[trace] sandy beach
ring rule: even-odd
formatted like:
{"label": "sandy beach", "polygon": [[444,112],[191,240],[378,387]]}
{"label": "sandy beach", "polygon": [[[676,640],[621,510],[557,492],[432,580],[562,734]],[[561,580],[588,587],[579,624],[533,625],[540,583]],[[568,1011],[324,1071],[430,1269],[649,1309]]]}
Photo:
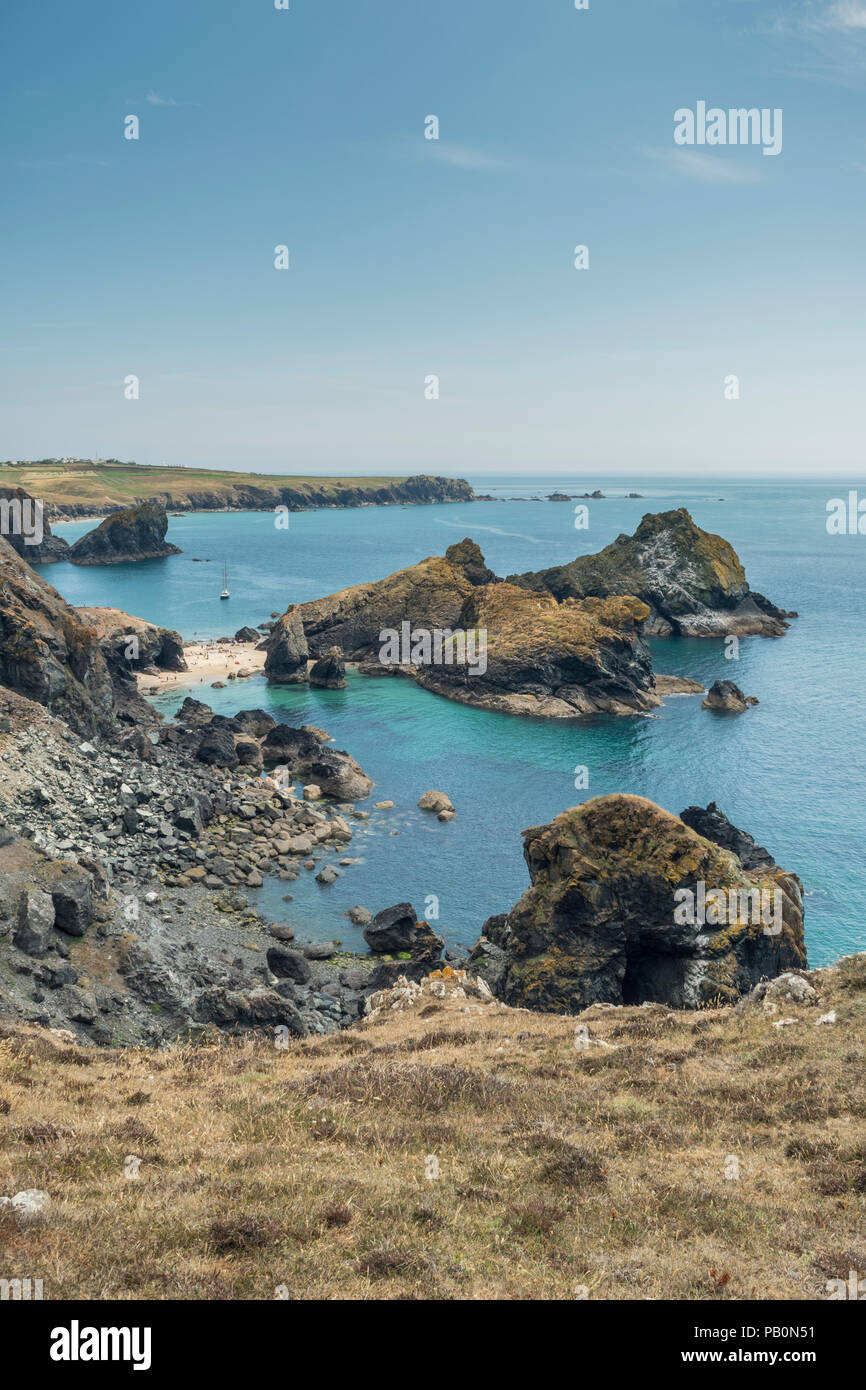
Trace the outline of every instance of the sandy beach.
{"label": "sandy beach", "polygon": [[189,686],[208,686],[217,681],[228,681],[229,675],[240,677],[261,672],[264,666],[265,652],[256,650],[256,644],[251,642],[224,644],[213,642],[201,642],[183,646],[188,670],[184,672],[161,672],[157,675],[140,674],[137,678],[139,689],[146,694],[170,688]]}

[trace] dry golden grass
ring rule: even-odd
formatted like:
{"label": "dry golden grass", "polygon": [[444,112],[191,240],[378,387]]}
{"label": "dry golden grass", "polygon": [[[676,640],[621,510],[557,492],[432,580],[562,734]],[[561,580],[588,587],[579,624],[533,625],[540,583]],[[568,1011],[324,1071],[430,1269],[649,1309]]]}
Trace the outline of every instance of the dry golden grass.
{"label": "dry golden grass", "polygon": [[[579,1021],[612,1046],[575,1047],[575,1021],[452,998],[369,1020],[356,1030],[278,1050],[264,1040],[158,1053],[77,1048],[33,1028],[18,1028],[0,1047],[0,1194],[44,1187],[54,1202],[45,1224],[22,1228],[0,1217],[0,1277],[43,1277],[46,1298],[189,1299],[358,1298],[405,1299],[574,1298],[580,1287],[602,1299],[822,1299],[827,1281],[866,1268],[866,965],[866,955],[818,976],[821,1009],[784,1005],[784,1014],[729,1010],[671,1014],[664,1008],[590,1009]],[[820,1011],[836,1009],[836,1024],[814,1026]],[[124,1176],[128,1155],[140,1160],[138,1179]],[[774,1028],[781,1016],[797,1018],[795,1027]],[[740,1178],[725,1178],[734,1156]]]}

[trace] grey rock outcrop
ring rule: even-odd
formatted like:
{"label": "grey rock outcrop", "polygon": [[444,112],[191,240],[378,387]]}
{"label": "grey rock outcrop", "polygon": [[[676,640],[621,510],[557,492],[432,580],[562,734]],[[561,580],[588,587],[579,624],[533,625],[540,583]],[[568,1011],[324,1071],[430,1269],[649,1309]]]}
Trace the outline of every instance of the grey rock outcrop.
{"label": "grey rock outcrop", "polygon": [[306,681],[309,651],[299,608],[294,604],[280,617],[263,645],[266,652],[264,670],[269,682],[277,684],[298,684]]}
{"label": "grey rock outcrop", "polygon": [[17,554],[4,538],[0,537],[0,683],[45,707],[61,717],[80,733],[108,732],[114,725],[114,693],[111,677],[95,633],[83,622],[74,609]]}
{"label": "grey rock outcrop", "polygon": [[316,660],[309,671],[309,681],[311,686],[328,689],[341,689],[346,688],[347,684],[342,650],[337,645],[329,649]]}
{"label": "grey rock outcrop", "polygon": [[746,711],[749,707],[758,704],[757,698],[745,696],[741,689],[731,680],[716,680],[711,687],[705,699],[701,701],[702,708],[723,713],[739,714]]}

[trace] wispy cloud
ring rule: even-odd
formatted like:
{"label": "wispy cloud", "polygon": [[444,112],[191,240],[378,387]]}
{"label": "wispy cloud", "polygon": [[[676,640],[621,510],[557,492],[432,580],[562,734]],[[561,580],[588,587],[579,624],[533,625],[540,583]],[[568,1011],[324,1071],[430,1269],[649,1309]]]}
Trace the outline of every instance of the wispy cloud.
{"label": "wispy cloud", "polygon": [[454,167],[475,171],[486,171],[513,167],[513,162],[489,154],[479,148],[436,140],[427,142],[427,146],[433,157]]}
{"label": "wispy cloud", "polygon": [[673,173],[689,178],[712,183],[754,183],[760,178],[754,165],[746,163],[741,154],[725,156],[718,153],[707,153],[679,148],[663,149],[652,147],[644,147],[641,152],[646,159]]}
{"label": "wispy cloud", "polygon": [[834,0],[829,4],[824,3],[817,5],[811,3],[808,7],[809,13],[803,15],[802,19],[805,24],[819,31],[834,30],[866,30],[866,4],[861,0]]}
{"label": "wispy cloud", "polygon": [[777,14],[763,29],[781,42],[791,45],[793,70],[800,76],[850,85],[858,83],[866,74],[866,0],[802,0]]}
{"label": "wispy cloud", "polygon": [[149,104],[156,106],[178,106],[177,101],[173,98],[164,96],[153,90],[147,92],[145,99]]}

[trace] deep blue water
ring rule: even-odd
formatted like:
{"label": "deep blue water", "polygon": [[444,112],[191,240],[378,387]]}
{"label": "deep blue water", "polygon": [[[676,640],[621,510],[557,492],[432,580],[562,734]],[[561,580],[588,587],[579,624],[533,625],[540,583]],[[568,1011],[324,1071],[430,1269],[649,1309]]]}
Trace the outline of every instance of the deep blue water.
{"label": "deep blue water", "polygon": [[[739,718],[718,717],[700,709],[700,698],[669,699],[657,716],[569,723],[534,721],[473,710],[429,694],[404,681],[351,676],[347,691],[268,688],[261,677],[218,691],[196,684],[195,693],[221,712],[258,704],[293,721],[320,724],[361,763],[376,784],[371,800],[392,799],[396,809],[379,813],[344,852],[364,859],[326,889],[304,872],[295,884],[269,884],[260,892],[261,905],[309,936],[363,943],[342,913],[357,902],[374,910],[406,898],[422,913],[427,894],[440,898],[439,929],[451,943],[471,944],[488,914],[507,909],[528,885],[519,832],[590,796],[616,791],[646,795],[671,811],[712,800],[804,881],[807,891],[807,944],[813,965],[866,946],[866,730],[863,722],[866,537],[830,537],[826,530],[826,501],[847,494],[849,484],[656,480],[615,482],[561,478],[471,478],[478,491],[520,497],[604,489],[608,499],[590,503],[590,530],[573,529],[573,503],[500,502],[293,513],[288,531],[277,530],[270,513],[203,514],[170,519],[169,537],[184,553],[166,560],[106,568],[46,567],[44,574],[72,604],[110,604],[181,631],[184,637],[218,636],[266,619],[272,610],[387,574],[472,535],[497,574],[536,569],[602,548],[623,530],[631,533],[644,513],[686,505],[699,525],[727,537],[738,551],[752,586],[801,616],[782,639],[743,638],[738,662],[725,660],[723,641],[655,641],[655,669],[701,679],[732,678],[761,703]],[[445,825],[415,808],[420,794],[431,786],[450,794],[459,816]],[[231,601],[218,600],[223,561],[229,563]],[[573,789],[575,766],[589,768],[589,793]],[[54,528],[71,540],[88,527],[79,523]],[[170,713],[188,691],[183,689],[159,702]]]}

